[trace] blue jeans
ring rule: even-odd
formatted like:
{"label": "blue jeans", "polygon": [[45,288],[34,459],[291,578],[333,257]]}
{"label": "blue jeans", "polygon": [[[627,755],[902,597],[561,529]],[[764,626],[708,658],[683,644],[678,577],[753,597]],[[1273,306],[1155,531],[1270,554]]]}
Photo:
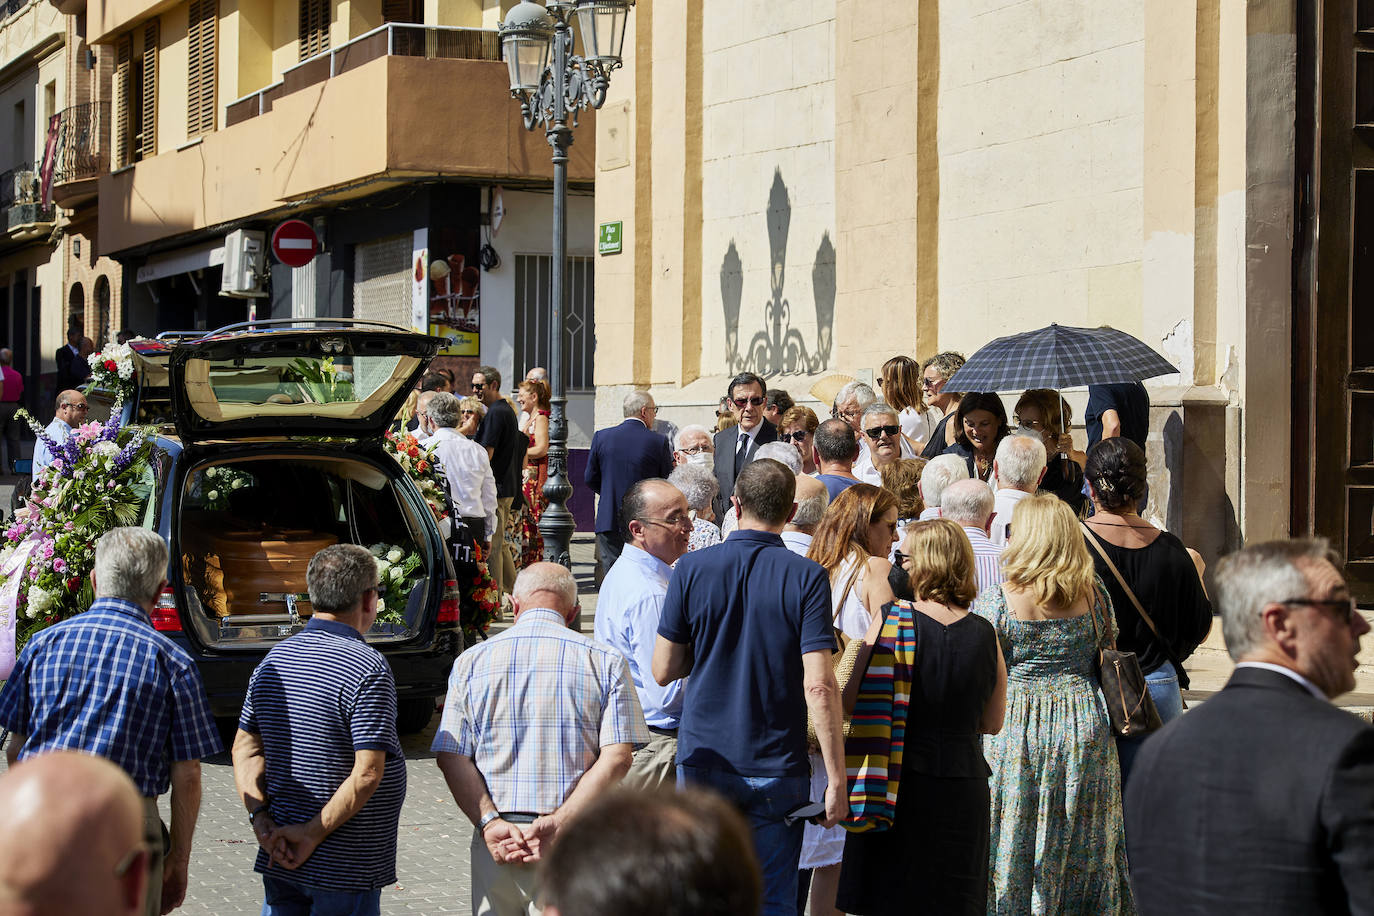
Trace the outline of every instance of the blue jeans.
{"label": "blue jeans", "polygon": [[353,892],[334,891],[310,888],[264,874],[265,901],[260,916],[380,916],[380,890]]}
{"label": "blue jeans", "polygon": [[797,916],[798,874],[803,835],[803,821],[786,826],[782,820],[788,812],[809,801],[810,780],[808,775],[776,777],[751,777],[720,770],[678,765],[678,785],[702,786],[714,790],[738,808],[750,823],[763,881],[763,899],[762,916]]}
{"label": "blue jeans", "polygon": [[[1184,710],[1178,676],[1172,664],[1166,661],[1160,668],[1146,675],[1147,688],[1163,723],[1167,723],[1181,716]],[[1143,743],[1149,739],[1150,735],[1116,739],[1121,772],[1121,785],[1123,793],[1135,757]]]}

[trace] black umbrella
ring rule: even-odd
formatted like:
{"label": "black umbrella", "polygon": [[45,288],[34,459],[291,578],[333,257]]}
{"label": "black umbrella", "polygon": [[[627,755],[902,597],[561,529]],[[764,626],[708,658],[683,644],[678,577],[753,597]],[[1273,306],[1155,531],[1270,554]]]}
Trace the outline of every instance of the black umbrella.
{"label": "black umbrella", "polygon": [[1109,327],[1081,328],[1052,324],[1045,328],[999,338],[979,349],[946,383],[946,389],[953,392],[1008,391],[1035,388],[1059,389],[1099,384],[1129,383],[1179,371],[1150,347],[1130,334]]}

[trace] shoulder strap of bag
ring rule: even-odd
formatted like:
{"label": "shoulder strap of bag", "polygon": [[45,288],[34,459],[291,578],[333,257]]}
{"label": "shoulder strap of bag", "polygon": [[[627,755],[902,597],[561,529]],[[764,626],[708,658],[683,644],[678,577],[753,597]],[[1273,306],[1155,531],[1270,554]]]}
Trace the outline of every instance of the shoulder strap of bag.
{"label": "shoulder strap of bag", "polygon": [[1104,561],[1120,586],[1140,616],[1154,634],[1166,656],[1181,675],[1182,667],[1175,657],[1167,642],[1161,635],[1156,625],[1125,580],[1112,560],[1105,550],[1096,534],[1090,529],[1086,522],[1079,522],[1088,537],[1089,544]]}

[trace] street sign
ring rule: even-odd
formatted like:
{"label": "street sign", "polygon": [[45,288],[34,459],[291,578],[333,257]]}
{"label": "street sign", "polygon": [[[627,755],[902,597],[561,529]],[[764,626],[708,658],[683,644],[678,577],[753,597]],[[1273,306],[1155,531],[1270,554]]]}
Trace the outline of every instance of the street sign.
{"label": "street sign", "polygon": [[302,267],[309,263],[319,252],[319,241],[312,227],[306,222],[299,220],[287,220],[275,228],[271,240],[271,251],[278,261],[293,268]]}
{"label": "street sign", "polygon": [[598,253],[604,255],[622,253],[623,221],[614,221],[616,222],[600,223],[599,228]]}

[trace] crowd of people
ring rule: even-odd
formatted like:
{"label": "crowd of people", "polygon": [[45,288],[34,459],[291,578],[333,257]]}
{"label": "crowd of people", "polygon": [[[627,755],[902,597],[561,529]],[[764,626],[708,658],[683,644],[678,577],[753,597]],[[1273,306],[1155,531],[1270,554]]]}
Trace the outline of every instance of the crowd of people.
{"label": "crowd of people", "polygon": [[[1238,669],[1218,696],[1183,716],[1187,661],[1214,622],[1200,556],[1140,515],[1148,497],[1138,386],[1090,393],[1088,449],[1074,449],[1067,406],[1051,392],[1022,393],[1009,420],[999,395],[946,391],[963,358],[946,352],[924,361],[889,359],[877,392],[858,380],[836,389],[826,420],[748,372],[728,383],[729,421],[660,433],[650,392],[627,395],[623,423],[595,434],[585,480],[599,495],[596,530],[605,571],[591,636],[576,630],[580,599],[570,570],[527,553],[547,454],[547,384],[536,375],[520,383],[518,417],[490,366],[473,374],[471,399],[429,379],[415,398],[416,424],[448,477],[459,523],[489,554],[510,596],[513,625],[458,656],[431,749],[457,807],[474,825],[469,856],[473,914],[873,914],[1356,913],[1374,910],[1374,728],[1328,703],[1353,687],[1360,637],[1370,629],[1322,541],[1254,544],[1223,560],[1213,578],[1225,637]],[[19,899],[32,912],[168,912],[181,902],[200,797],[199,759],[220,749],[195,665],[147,623],[164,584],[167,544],[144,529],[115,529],[96,544],[93,608],[31,639],[0,693],[0,726],[13,731],[0,795],[21,827],[44,813],[63,818],[21,854],[0,851],[0,904]],[[378,569],[366,549],[336,544],[315,555],[306,576],[314,614],[302,632],[274,646],[254,673],[232,746],[236,787],[257,844],[265,913],[379,913],[382,889],[396,880],[396,837],[407,784],[390,667],[363,639],[377,616]],[[1114,734],[1096,671],[1102,649],[1135,652],[1164,727],[1139,738]],[[172,821],[166,842],[155,799],[171,787]],[[75,749],[110,760],[114,769],[58,752]],[[80,800],[60,796],[76,779],[92,787]]]}

